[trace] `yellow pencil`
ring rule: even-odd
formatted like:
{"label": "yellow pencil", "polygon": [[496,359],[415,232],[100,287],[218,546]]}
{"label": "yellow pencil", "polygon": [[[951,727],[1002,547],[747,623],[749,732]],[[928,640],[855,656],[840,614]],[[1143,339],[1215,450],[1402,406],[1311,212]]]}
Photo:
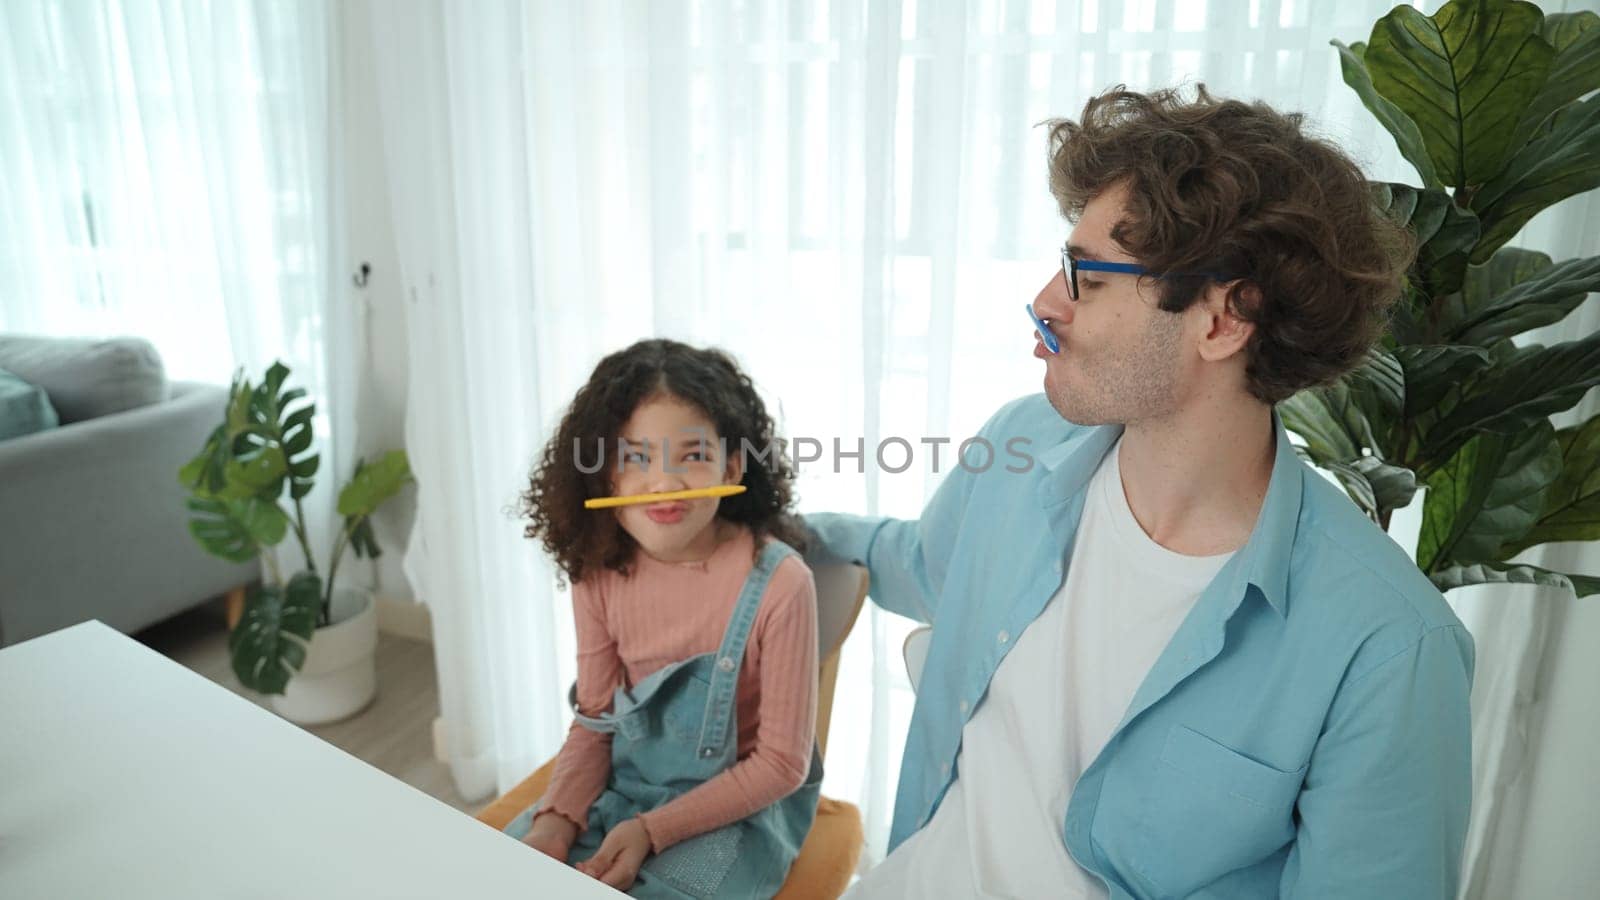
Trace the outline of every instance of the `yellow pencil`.
{"label": "yellow pencil", "polygon": [[747,490],[745,485],[720,485],[707,488],[597,498],[592,498],[585,501],[585,509],[596,509],[638,504],[665,502],[713,497],[724,497],[738,494]]}

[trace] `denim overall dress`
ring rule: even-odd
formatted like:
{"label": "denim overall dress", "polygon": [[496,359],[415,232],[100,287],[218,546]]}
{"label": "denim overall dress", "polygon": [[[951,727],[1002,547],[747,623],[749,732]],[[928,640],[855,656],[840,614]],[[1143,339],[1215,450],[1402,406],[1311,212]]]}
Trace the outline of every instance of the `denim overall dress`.
{"label": "denim overall dress", "polygon": [[[606,832],[628,819],[661,806],[716,776],[737,762],[736,688],[746,645],[764,591],[777,564],[796,551],[778,540],[769,540],[744,583],[718,650],[670,664],[650,674],[636,685],[617,687],[611,711],[592,718],[577,712],[575,684],[569,694],[578,724],[611,735],[611,771],[607,786],[590,808],[587,828],[575,840],[567,861],[573,865],[597,853]],[[814,744],[808,777],[797,791],[739,821],[682,841],[645,859],[629,895],[649,898],[770,897],[780,888],[812,824],[818,801],[823,768]],[[526,835],[540,806],[537,802],[508,825],[504,832],[519,839]]]}

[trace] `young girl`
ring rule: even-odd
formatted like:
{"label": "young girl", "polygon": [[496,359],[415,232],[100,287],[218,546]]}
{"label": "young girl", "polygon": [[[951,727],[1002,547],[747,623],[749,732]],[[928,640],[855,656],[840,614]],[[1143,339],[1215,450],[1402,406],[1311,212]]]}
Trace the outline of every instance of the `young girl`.
{"label": "young girl", "polygon": [[[781,886],[814,817],[822,771],[814,742],[818,654],[815,586],[796,550],[803,532],[790,513],[793,474],[759,394],[728,355],[667,340],[645,340],[603,359],[578,394],[542,457],[523,500],[529,537],[539,538],[572,585],[578,656],[573,723],[545,795],[507,827],[507,833],[613,886],[641,897],[769,897]],[[747,490],[735,496],[585,510],[585,499],[703,488],[741,483]]]}

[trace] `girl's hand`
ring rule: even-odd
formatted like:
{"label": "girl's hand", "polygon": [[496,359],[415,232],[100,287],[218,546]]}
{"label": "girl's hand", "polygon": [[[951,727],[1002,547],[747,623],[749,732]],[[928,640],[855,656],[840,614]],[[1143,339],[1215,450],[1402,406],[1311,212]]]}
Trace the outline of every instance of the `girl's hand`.
{"label": "girl's hand", "polygon": [[621,891],[629,890],[636,878],[639,868],[651,850],[651,840],[640,819],[634,818],[621,823],[606,834],[598,851],[589,859],[577,864],[577,870]]}
{"label": "girl's hand", "polygon": [[528,834],[523,838],[523,842],[560,862],[565,864],[572,845],[578,834],[578,826],[560,814],[542,814],[536,817]]}

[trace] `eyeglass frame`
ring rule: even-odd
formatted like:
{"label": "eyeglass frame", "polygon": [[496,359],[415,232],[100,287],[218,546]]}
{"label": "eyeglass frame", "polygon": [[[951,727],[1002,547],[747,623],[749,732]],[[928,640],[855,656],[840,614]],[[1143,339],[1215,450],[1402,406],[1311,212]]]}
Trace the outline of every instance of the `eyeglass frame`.
{"label": "eyeglass frame", "polygon": [[1111,273],[1129,274],[1157,278],[1173,276],[1188,277],[1198,276],[1217,281],[1232,280],[1225,276],[1208,272],[1170,273],[1157,273],[1136,264],[1091,260],[1082,260],[1073,256],[1069,248],[1064,245],[1061,249],[1061,262],[1065,285],[1070,299],[1077,303],[1080,293],[1077,277],[1077,271],[1091,271]]}

